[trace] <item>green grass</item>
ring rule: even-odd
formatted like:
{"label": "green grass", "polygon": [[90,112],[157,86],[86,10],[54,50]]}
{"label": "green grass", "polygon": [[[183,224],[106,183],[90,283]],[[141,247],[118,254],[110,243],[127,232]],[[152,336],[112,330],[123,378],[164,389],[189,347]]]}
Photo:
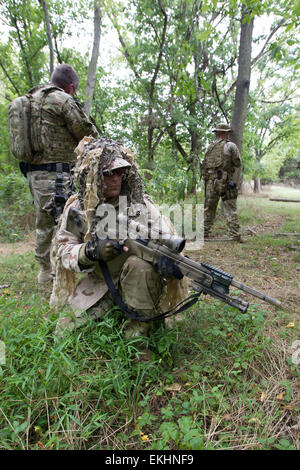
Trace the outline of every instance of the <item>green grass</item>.
{"label": "green grass", "polygon": [[[242,195],[238,197],[238,210],[240,225],[245,229],[248,227],[252,228],[265,226],[267,232],[274,238],[274,232],[287,233],[300,233],[300,203],[272,201],[268,199],[277,197],[287,199],[300,199],[300,190],[292,188],[285,188],[278,186],[265,189],[258,195]],[[219,207],[217,214],[214,230],[221,235],[227,233],[227,227]]]}
{"label": "green grass", "polygon": [[300,230],[300,224],[299,220],[300,208],[300,203],[270,201],[270,198],[295,199],[300,199],[300,189],[296,189],[287,187],[275,186],[268,188],[264,188],[258,197],[248,196],[242,196],[238,198],[238,204],[241,220],[257,222],[260,223],[266,220],[272,221],[272,217],[278,217],[282,216],[293,220],[293,229],[298,229],[298,233]]}
{"label": "green grass", "polygon": [[283,186],[279,185],[274,184],[276,185],[272,185],[272,187],[267,187],[263,188],[263,193],[269,194],[270,193],[272,198],[275,197],[286,199],[300,199],[300,188],[288,187],[290,186],[282,185]]}
{"label": "green grass", "polygon": [[6,362],[0,366],[0,449],[34,449],[155,450],[232,449],[299,450],[299,366],[293,360],[292,344],[299,339],[299,306],[297,272],[297,254],[289,251],[290,239],[272,236],[274,230],[282,232],[287,223],[296,228],[299,208],[285,209],[276,205],[269,206],[268,198],[246,197],[238,201],[246,216],[241,215],[244,230],[249,224],[260,232],[249,239],[247,245],[231,244],[206,246],[202,255],[205,260],[234,273],[238,279],[263,291],[270,285],[279,290],[275,295],[282,299],[287,291],[288,298],[279,310],[251,297],[248,313],[244,314],[210,298],[204,298],[171,327],[160,326],[143,342],[152,350],[152,361],[141,361],[139,343],[135,340],[126,340],[122,333],[122,316],[115,308],[100,322],[92,322],[59,340],[53,335],[58,315],[49,306],[50,288],[36,285],[37,266],[33,254],[0,256],[0,340],[5,344]]}
{"label": "green grass", "polygon": [[[184,320],[171,330],[160,327],[147,339],[152,351],[152,360],[149,364],[138,360],[139,352],[136,341],[126,341],[121,332],[121,317],[117,311],[109,312],[102,322],[89,324],[59,341],[55,340],[54,331],[57,316],[48,305],[49,292],[45,289],[38,291],[35,285],[36,268],[32,255],[10,256],[0,263],[5,263],[6,275],[2,274],[0,282],[9,284],[0,299],[1,323],[0,337],[6,346],[6,364],[1,367],[0,409],[1,421],[1,449],[233,449],[284,448],[284,444],[290,448],[297,448],[297,441],[291,433],[286,439],[286,432],[295,424],[293,414],[299,409],[292,391],[295,386],[296,366],[285,363],[283,346],[279,339],[275,340],[264,336],[264,320],[266,312],[254,305],[246,315],[217,302],[199,303],[195,309],[185,314]],[[286,392],[282,401],[277,400],[276,395]],[[285,367],[277,374],[281,361]],[[265,392],[266,398],[262,403],[261,398]]]}

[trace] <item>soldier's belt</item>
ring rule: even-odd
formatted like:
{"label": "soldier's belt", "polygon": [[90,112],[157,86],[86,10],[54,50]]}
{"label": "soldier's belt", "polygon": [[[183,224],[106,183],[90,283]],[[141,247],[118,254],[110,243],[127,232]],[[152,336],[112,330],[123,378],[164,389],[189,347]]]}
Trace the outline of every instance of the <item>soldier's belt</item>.
{"label": "soldier's belt", "polygon": [[216,179],[221,181],[226,181],[228,176],[228,172],[225,171],[220,169],[216,170],[214,170],[210,169],[212,170],[207,170],[206,175],[207,175],[207,179]]}
{"label": "soldier's belt", "polygon": [[70,165],[66,163],[53,163],[34,165],[36,164],[31,164],[27,163],[26,166],[26,172],[38,171],[59,172],[65,172],[70,173]]}
{"label": "soldier's belt", "polygon": [[215,171],[217,170],[207,170],[207,175],[209,179],[213,179],[217,177],[218,175],[218,171],[222,171],[221,170]]}

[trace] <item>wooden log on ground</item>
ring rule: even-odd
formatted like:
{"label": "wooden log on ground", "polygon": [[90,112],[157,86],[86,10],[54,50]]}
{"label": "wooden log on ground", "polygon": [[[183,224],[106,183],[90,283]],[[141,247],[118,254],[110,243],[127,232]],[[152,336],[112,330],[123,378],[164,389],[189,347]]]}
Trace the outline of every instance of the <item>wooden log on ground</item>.
{"label": "wooden log on ground", "polygon": [[208,238],[206,239],[205,237],[204,242],[220,242],[229,241],[233,241],[233,239],[231,238]]}
{"label": "wooden log on ground", "polygon": [[300,233],[275,233],[275,236],[286,236],[299,237],[300,239]]}
{"label": "wooden log on ground", "polygon": [[[230,241],[234,241],[235,243],[235,239],[231,238],[204,238],[204,242],[219,242]],[[244,239],[250,238],[246,235],[247,236],[243,235],[242,238],[246,238]]]}
{"label": "wooden log on ground", "polygon": [[270,201],[274,201],[287,202],[300,203],[300,199],[290,199],[274,198],[269,198]]}

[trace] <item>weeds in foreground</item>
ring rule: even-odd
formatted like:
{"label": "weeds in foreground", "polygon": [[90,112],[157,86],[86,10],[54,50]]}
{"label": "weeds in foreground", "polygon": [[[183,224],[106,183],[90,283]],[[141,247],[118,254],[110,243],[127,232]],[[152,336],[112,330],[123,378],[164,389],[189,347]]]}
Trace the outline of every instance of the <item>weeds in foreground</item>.
{"label": "weeds in foreground", "polygon": [[[11,261],[6,270],[10,285],[3,293],[0,300],[1,328],[0,337],[6,346],[6,364],[1,366],[0,381],[1,449],[159,449],[297,449],[299,432],[296,416],[300,406],[296,388],[297,368],[290,360],[285,338],[279,341],[263,336],[265,313],[255,305],[246,316],[217,302],[201,302],[171,329],[160,326],[144,342],[152,350],[152,361],[143,363],[137,340],[125,340],[121,332],[122,317],[116,310],[107,314],[103,321],[89,324],[59,341],[55,339],[54,330],[57,318],[44,299],[49,293],[16,288],[21,284],[15,273],[16,264]],[[36,273],[32,271],[33,256],[27,255],[22,258],[23,272],[19,276],[26,276],[26,286],[32,282]]]}
{"label": "weeds in foreground", "polygon": [[244,280],[245,262],[245,246],[208,247],[205,254],[206,261],[231,271],[241,280],[264,291],[264,283],[277,294],[279,288],[284,305],[283,310],[263,309],[252,301],[248,314],[244,315],[218,302],[205,298],[170,329],[160,326],[143,343],[152,350],[152,361],[143,362],[138,342],[125,340],[121,332],[122,316],[115,310],[108,313],[103,321],[89,324],[59,341],[55,340],[54,332],[57,316],[48,306],[49,288],[37,288],[35,281],[37,268],[32,254],[8,256],[0,260],[0,339],[5,347],[5,364],[0,365],[0,449],[158,449],[242,449],[299,450],[300,423],[299,418],[299,365],[291,359],[300,357],[294,346],[299,339],[297,320],[297,254],[289,251],[290,242],[285,238],[274,238],[270,232],[276,226],[274,220],[290,231],[297,230],[297,208],[291,208],[287,214],[283,207],[268,209],[270,201],[244,198],[240,203],[249,209],[241,218],[243,224],[254,226],[264,219],[265,232],[251,238],[247,245],[247,274]]}

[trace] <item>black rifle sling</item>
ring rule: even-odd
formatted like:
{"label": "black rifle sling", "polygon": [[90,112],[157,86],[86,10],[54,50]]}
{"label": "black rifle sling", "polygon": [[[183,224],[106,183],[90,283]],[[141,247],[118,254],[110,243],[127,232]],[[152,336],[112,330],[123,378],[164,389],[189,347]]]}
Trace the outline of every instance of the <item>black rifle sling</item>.
{"label": "black rifle sling", "polygon": [[69,176],[69,180],[71,189],[68,193],[66,193],[63,185],[63,172],[65,171],[63,163],[56,163],[56,178],[55,183],[54,216],[56,222],[57,222],[63,211],[66,202],[71,195],[75,193],[75,188],[72,176],[70,170],[68,172]]}
{"label": "black rifle sling", "polygon": [[[108,287],[113,299],[115,303],[121,310],[126,316],[135,321],[148,322],[165,318],[179,313],[189,308],[195,304],[198,300],[201,293],[193,294],[179,303],[171,309],[154,317],[150,318],[144,318],[140,316],[140,314],[131,308],[128,307],[122,299],[119,292],[114,284],[109,271],[107,264],[103,260],[99,260],[99,265],[101,269],[105,281]],[[178,310],[174,309],[178,308]]]}
{"label": "black rifle sling", "polygon": [[54,208],[55,216],[56,222],[60,216],[61,215],[67,198],[64,194],[63,185],[63,172],[62,163],[57,163],[56,166],[56,170],[55,191],[55,198],[54,203],[55,207]]}

